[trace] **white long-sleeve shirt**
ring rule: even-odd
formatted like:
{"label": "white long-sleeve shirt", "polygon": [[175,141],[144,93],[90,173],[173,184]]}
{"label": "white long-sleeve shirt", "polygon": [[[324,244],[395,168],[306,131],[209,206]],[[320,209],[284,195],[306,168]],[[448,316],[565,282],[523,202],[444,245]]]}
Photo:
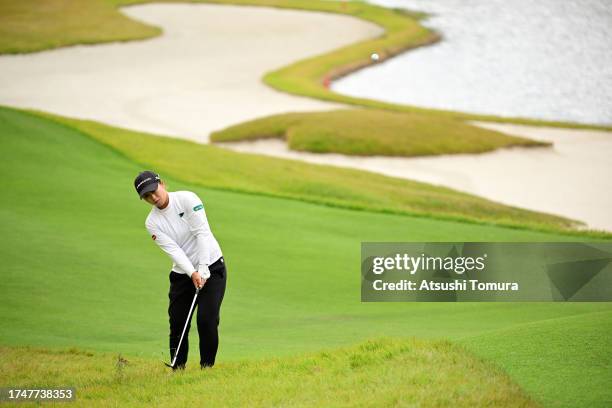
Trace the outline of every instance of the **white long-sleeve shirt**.
{"label": "white long-sleeve shirt", "polygon": [[173,261],[172,271],[185,274],[191,277],[192,273],[197,270],[205,280],[210,276],[208,266],[218,260],[222,255],[220,247],[210,229],[202,202],[195,193],[188,191],[169,192],[169,203],[163,210],[153,206],[145,222],[145,226],[152,238],[162,250],[168,254]]}

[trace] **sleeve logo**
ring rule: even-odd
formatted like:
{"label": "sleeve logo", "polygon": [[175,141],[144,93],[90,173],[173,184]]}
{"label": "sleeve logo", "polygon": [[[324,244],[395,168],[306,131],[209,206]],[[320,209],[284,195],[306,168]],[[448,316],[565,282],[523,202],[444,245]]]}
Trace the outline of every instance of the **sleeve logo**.
{"label": "sleeve logo", "polygon": [[155,240],[157,239],[156,235],[152,235],[152,239]]}
{"label": "sleeve logo", "polygon": [[193,206],[193,210],[194,212],[199,210],[203,209],[203,204],[200,204],[198,205],[194,207]]}

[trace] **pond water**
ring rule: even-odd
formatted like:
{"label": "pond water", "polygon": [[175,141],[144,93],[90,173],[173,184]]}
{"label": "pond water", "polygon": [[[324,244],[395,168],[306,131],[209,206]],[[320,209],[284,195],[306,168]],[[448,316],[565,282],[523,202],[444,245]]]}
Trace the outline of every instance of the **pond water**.
{"label": "pond water", "polygon": [[413,105],[455,110],[467,112],[602,124],[612,124],[612,0],[542,0],[535,2],[527,0],[371,0],[372,3],[428,12],[430,16],[422,23],[444,35],[442,42],[408,52],[384,62],[357,72],[332,84],[332,90],[345,94]]}

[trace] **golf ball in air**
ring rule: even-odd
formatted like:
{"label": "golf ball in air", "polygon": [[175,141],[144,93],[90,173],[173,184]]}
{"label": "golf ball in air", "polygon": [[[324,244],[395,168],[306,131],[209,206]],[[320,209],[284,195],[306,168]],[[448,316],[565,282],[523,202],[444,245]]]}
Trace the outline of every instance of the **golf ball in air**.
{"label": "golf ball in air", "polygon": [[379,55],[376,53],[372,53],[371,56],[371,60],[374,61],[378,61],[379,59]]}

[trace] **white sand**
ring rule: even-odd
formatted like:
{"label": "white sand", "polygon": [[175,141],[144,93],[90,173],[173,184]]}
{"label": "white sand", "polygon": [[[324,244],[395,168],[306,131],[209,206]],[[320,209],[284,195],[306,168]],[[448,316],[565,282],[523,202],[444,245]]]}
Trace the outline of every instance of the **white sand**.
{"label": "white sand", "polygon": [[[69,116],[92,119],[118,126],[207,142],[209,132],[250,119],[281,112],[332,109],[342,106],[275,92],[261,83],[264,73],[309,56],[318,54],[382,33],[380,27],[349,17],[320,13],[250,7],[180,4],[152,4],[122,9],[132,17],[164,28],[164,36],[141,42],[72,47],[27,55],[0,57],[0,104],[39,109]],[[555,142],[555,148],[509,149],[478,155],[459,155],[412,159],[376,157],[363,158],[290,152],[281,141],[264,141],[232,145],[232,149],[367,170],[447,186],[508,204],[558,214],[585,221],[592,227],[612,230],[612,193],[610,178],[612,171],[612,134],[604,132],[578,131],[489,124],[485,126],[510,133]]]}
{"label": "white sand", "polygon": [[131,17],[163,28],[164,34],[160,37],[145,41],[71,47],[33,54],[0,57],[0,104],[38,109],[74,117],[93,119],[122,127],[188,138],[205,143],[211,131],[254,118],[289,111],[328,110],[342,106],[277,92],[263,84],[261,80],[265,73],[304,58],[320,54],[383,33],[382,28],[355,18],[325,13],[253,7],[183,4],[152,4],[122,8],[123,12]]}
{"label": "white sand", "polygon": [[316,163],[361,169],[396,177],[422,181],[444,186],[471,193],[502,203],[564,216],[586,222],[589,227],[612,231],[612,142],[612,132],[560,129],[501,124],[479,123],[484,127],[515,135],[553,142],[553,148],[511,148],[483,154],[466,154],[416,158],[354,157],[337,154],[317,154],[289,151],[285,142],[278,140],[265,140],[223,144],[235,151],[264,154]]}

